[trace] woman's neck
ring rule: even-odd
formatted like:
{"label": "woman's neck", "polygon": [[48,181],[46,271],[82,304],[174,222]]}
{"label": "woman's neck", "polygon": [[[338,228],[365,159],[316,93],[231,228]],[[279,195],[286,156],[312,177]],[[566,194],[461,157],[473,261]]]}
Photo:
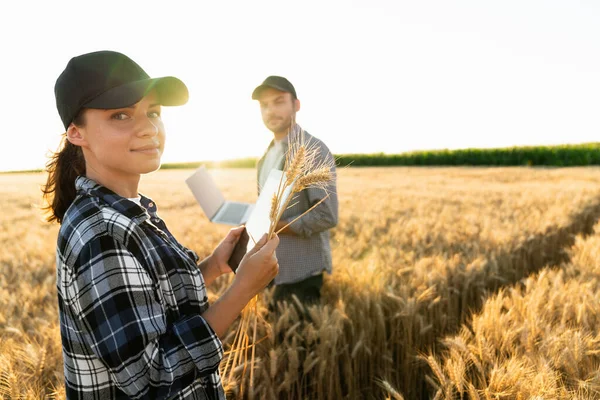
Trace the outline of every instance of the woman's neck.
{"label": "woman's neck", "polygon": [[140,178],[140,174],[120,174],[113,172],[101,171],[96,168],[86,165],[86,176],[101,185],[109,189],[119,195],[126,198],[134,198],[138,196],[138,189]]}

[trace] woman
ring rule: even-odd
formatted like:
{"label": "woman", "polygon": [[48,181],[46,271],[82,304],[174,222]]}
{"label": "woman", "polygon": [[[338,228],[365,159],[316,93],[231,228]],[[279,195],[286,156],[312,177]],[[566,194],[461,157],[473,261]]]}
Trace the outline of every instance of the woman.
{"label": "woman", "polygon": [[44,189],[51,220],[61,223],[57,246],[57,281],[66,391],[67,397],[75,399],[134,398],[221,399],[225,397],[218,372],[223,350],[220,340],[247,303],[275,277],[279,268],[274,251],[278,244],[276,237],[268,242],[265,236],[241,261],[232,284],[214,304],[208,307],[206,286],[222,274],[232,271],[226,263],[244,228],[233,228],[208,258],[199,262],[197,255],[177,242],[158,215],[156,206],[151,199],[137,193],[140,175],[158,170],[165,143],[165,133],[160,115],[162,106],[175,106],[187,103],[188,93],[184,83],[173,77],[152,79],[134,62],[123,54],[104,50],[72,58],[56,82],[55,93],[58,111],[66,130],[64,145],[48,164],[49,178]]}

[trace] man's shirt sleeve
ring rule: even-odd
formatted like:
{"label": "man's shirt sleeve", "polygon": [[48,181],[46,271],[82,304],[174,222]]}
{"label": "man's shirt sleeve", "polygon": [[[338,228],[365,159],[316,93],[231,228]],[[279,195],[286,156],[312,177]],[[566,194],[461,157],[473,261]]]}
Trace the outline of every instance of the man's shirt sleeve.
{"label": "man's shirt sleeve", "polygon": [[[332,165],[331,171],[332,179],[327,185],[325,190],[318,188],[309,188],[304,190],[300,195],[306,195],[308,199],[308,206],[309,208],[316,204],[329,194],[329,197],[309,212],[290,225],[289,228],[299,236],[307,238],[313,235],[335,227],[338,222],[338,200],[336,184],[336,174],[335,163],[332,155],[324,145],[320,146],[318,159],[325,160],[328,164]],[[287,218],[287,222],[293,221],[297,216]]]}

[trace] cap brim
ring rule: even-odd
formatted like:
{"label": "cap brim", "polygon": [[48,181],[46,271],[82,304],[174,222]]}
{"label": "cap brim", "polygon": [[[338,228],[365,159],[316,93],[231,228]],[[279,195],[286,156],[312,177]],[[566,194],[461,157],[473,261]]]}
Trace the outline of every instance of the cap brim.
{"label": "cap brim", "polygon": [[124,107],[128,107],[138,102],[145,96],[149,94],[152,90],[156,90],[160,104],[166,106],[177,106],[185,104],[188,100],[189,96],[188,90],[186,86],[180,79],[173,77],[160,77],[162,78],[147,79],[129,83],[109,89],[82,106],[87,108],[108,109],[115,109]]}
{"label": "cap brim", "polygon": [[259,97],[261,92],[265,89],[270,88],[278,90],[282,92],[290,93],[290,91],[289,90],[273,84],[262,84],[257,87],[256,87],[252,93],[252,99],[257,101]]}

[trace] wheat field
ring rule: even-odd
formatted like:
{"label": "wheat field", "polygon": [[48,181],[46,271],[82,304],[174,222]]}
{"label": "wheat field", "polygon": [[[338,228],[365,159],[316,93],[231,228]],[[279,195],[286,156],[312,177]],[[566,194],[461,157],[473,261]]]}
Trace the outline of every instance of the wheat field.
{"label": "wheat field", "polygon": [[[600,168],[543,169],[527,168],[385,168],[346,168],[338,171],[339,224],[331,233],[334,273],[325,279],[322,303],[310,309],[311,323],[300,322],[294,307],[281,308],[277,314],[269,314],[264,306],[271,293],[262,294],[259,309],[265,321],[260,328],[253,387],[239,370],[232,381],[224,381],[230,398],[285,399],[501,399],[600,398],[600,299],[599,266]],[[0,174],[0,383],[0,398],[64,398],[61,351],[55,284],[55,243],[58,226],[45,223],[39,210],[41,174]],[[183,182],[192,170],[164,170],[142,178],[141,191],[158,202],[160,214],[179,241],[206,257],[229,228],[209,223]],[[255,201],[256,177],[251,169],[210,171],[229,200]],[[208,291],[212,300],[226,287],[230,277],[221,277]],[[233,339],[231,333],[224,341],[226,347]]]}

